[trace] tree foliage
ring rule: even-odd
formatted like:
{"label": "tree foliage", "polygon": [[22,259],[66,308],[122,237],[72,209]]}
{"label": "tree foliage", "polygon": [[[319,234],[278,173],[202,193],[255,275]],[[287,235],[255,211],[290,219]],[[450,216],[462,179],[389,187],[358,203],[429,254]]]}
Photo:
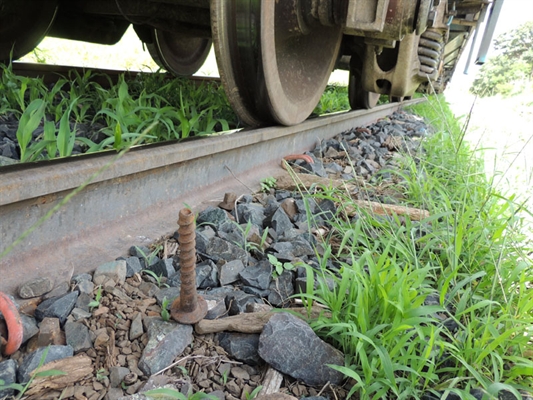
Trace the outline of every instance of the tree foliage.
{"label": "tree foliage", "polygon": [[501,94],[505,96],[519,93],[533,78],[533,20],[501,35],[495,41],[494,46],[497,52],[496,56],[492,57],[484,64],[470,89],[471,92],[481,97],[492,96],[497,94]]}

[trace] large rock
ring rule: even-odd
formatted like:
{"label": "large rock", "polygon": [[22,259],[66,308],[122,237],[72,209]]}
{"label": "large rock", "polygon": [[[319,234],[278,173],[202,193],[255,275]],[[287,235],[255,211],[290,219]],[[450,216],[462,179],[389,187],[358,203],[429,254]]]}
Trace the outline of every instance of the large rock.
{"label": "large rock", "polygon": [[219,208],[215,208],[210,206],[198,214],[196,221],[197,226],[201,226],[205,225],[213,227],[215,230],[219,230],[220,226],[227,222],[231,222],[226,211]]}
{"label": "large rock", "polygon": [[[16,382],[16,362],[13,360],[8,360],[0,362],[0,380],[3,380],[5,385],[8,385]],[[0,399],[10,396],[14,394],[14,389],[5,389],[0,391]]]}
{"label": "large rock", "polygon": [[35,311],[35,318],[40,321],[47,317],[54,318],[58,318],[62,326],[64,324],[68,316],[76,304],[78,297],[78,292],[72,292],[60,297],[53,298],[46,300],[39,304]]}
{"label": "large rock", "polygon": [[6,166],[15,164],[19,163],[19,161],[14,159],[3,156],[0,156],[0,167],[2,166]]}
{"label": "large rock", "polygon": [[226,263],[220,267],[220,285],[222,286],[227,285],[236,281],[239,279],[239,273],[244,270],[244,265],[241,260],[233,260],[235,261],[230,261]]}
{"label": "large rock", "polygon": [[306,323],[293,315],[286,313],[276,313],[265,326],[259,340],[259,355],[274,368],[297,379],[304,381],[306,384],[319,386],[327,383],[340,384],[344,378],[343,374],[327,366],[329,364],[344,366],[344,357],[342,353],[320,339]]}
{"label": "large rock", "polygon": [[242,281],[245,285],[252,286],[262,290],[268,289],[272,276],[272,266],[269,261],[264,260],[254,266],[250,266],[244,269],[239,275]]}
{"label": "large rock", "polygon": [[268,226],[275,230],[278,236],[282,236],[284,232],[294,227],[290,219],[285,212],[280,206],[274,213],[271,218],[268,222]]}
{"label": "large rock", "polygon": [[251,224],[259,227],[263,227],[263,222],[265,218],[264,210],[262,206],[258,204],[238,204],[237,208],[239,220],[240,223],[246,223],[250,222]]}
{"label": "large rock", "polygon": [[52,290],[53,288],[53,280],[49,278],[45,277],[41,277],[30,281],[23,284],[19,287],[18,293],[21,298],[26,299],[40,296]]}
{"label": "large rock", "polygon": [[228,315],[237,315],[246,311],[248,304],[259,303],[263,303],[261,299],[254,294],[248,294],[240,290],[235,290],[226,296],[225,300],[225,304],[228,311]]}
{"label": "large rock", "polygon": [[226,261],[240,260],[245,265],[247,265],[248,257],[248,253],[240,247],[236,246],[231,243],[218,237],[214,237],[209,240],[206,250],[206,253],[214,259],[222,259]]}
{"label": "large rock", "polygon": [[159,319],[155,319],[150,322],[147,333],[149,339],[139,362],[139,367],[143,373],[149,376],[157,372],[170,365],[178,355],[180,355],[188,345],[192,343],[193,338],[192,334],[193,326],[170,322],[165,322]]}
{"label": "large rock", "polygon": [[107,279],[111,279],[117,283],[122,284],[124,283],[127,273],[127,262],[124,260],[117,260],[100,265],[95,271],[93,277],[93,281],[96,285],[100,285]]}
{"label": "large rock", "polygon": [[217,338],[221,347],[232,357],[249,365],[255,366],[261,364],[262,361],[258,354],[259,334],[251,334],[223,332],[217,335]]}
{"label": "large rock", "polygon": [[77,322],[67,322],[65,325],[65,335],[67,344],[71,346],[75,353],[88,350],[92,348],[92,342],[90,338],[89,330],[83,323]]}
{"label": "large rock", "polygon": [[270,292],[268,296],[268,302],[273,305],[280,306],[289,303],[289,297],[294,294],[293,275],[292,271],[284,271],[275,281],[270,282]]}
{"label": "large rock", "polygon": [[219,286],[219,273],[217,267],[212,261],[208,260],[198,264],[195,271],[196,273],[196,284],[197,288],[204,289]]}
{"label": "large rock", "polygon": [[134,275],[136,273],[140,273],[143,267],[139,258],[137,257],[132,256],[125,259],[127,267],[127,270],[126,277],[130,277]]}
{"label": "large rock", "polygon": [[30,375],[40,364],[44,354],[47,352],[43,364],[44,365],[50,362],[73,356],[73,348],[70,346],[50,345],[52,346],[41,348],[27,355],[24,359],[17,372],[17,379],[19,383],[26,383],[30,379]]}
{"label": "large rock", "polygon": [[24,344],[25,343],[39,332],[39,328],[38,328],[36,320],[33,317],[25,315],[26,314],[22,314],[20,315],[23,327],[23,337],[22,344]]}
{"label": "large rock", "polygon": [[159,260],[153,264],[150,265],[147,269],[155,273],[159,277],[163,276],[165,277],[169,277],[175,274],[175,269],[173,265],[173,260],[172,258],[168,258],[163,260]]}

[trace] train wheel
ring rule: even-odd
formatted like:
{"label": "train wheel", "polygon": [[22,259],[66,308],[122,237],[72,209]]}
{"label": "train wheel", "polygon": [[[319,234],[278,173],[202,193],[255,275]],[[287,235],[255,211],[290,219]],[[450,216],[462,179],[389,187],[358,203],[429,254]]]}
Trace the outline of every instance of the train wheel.
{"label": "train wheel", "polygon": [[301,2],[306,0],[278,1],[268,0],[257,1],[247,0],[218,0],[211,2],[211,11],[213,38],[218,65],[222,81],[232,107],[245,124],[253,126],[275,123],[286,125],[298,124],[309,116],[320,99],[334,65],[342,37],[341,26],[325,26],[316,21],[304,21]]}
{"label": "train wheel", "polygon": [[348,89],[348,93],[350,105],[353,110],[360,109],[369,109],[373,108],[377,105],[380,98],[380,94],[364,90],[362,86],[362,79],[361,68],[356,65],[358,63],[352,63],[351,61],[350,68]]}
{"label": "train wheel", "polygon": [[152,58],[159,66],[176,75],[181,76],[189,76],[194,74],[204,63],[209,53],[212,43],[210,39],[204,38],[184,37],[183,34],[153,29],[152,34],[152,43],[145,43]]}
{"label": "train wheel", "polygon": [[8,63],[11,60],[15,60],[23,56],[33,50],[42,40],[51,26],[57,10],[57,0],[8,0],[6,1],[0,1],[0,62]]}

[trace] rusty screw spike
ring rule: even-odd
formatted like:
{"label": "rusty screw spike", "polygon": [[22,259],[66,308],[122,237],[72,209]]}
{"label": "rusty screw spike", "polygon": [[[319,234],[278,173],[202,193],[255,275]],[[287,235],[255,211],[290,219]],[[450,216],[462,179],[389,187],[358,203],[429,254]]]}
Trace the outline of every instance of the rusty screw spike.
{"label": "rusty screw spike", "polygon": [[193,324],[198,322],[204,318],[207,313],[207,304],[205,300],[197,294],[196,287],[196,275],[195,270],[196,266],[195,231],[195,224],[194,215],[192,211],[187,208],[180,210],[178,222],[179,226],[178,231],[179,235],[178,240],[180,252],[179,257],[181,272],[181,287],[180,296],[172,303],[171,310],[171,317],[178,322],[185,324]]}

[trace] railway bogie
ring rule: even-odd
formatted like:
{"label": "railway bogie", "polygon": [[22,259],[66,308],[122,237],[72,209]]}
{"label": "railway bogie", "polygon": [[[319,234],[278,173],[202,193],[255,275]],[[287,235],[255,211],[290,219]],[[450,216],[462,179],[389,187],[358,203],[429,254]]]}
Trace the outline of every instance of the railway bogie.
{"label": "railway bogie", "polygon": [[485,0],[164,0],[0,0],[0,60],[6,62],[16,59],[33,50],[46,35],[105,44],[115,44],[131,24],[156,62],[163,68],[177,75],[189,76],[197,71],[214,45],[221,78],[230,102],[242,121],[247,125],[296,124],[308,117],[317,103],[335,66],[350,70],[349,95],[352,108],[373,108],[381,95],[388,95],[391,100],[397,101],[410,96],[420,87],[424,90],[442,90],[451,76],[467,40],[491,2]]}

